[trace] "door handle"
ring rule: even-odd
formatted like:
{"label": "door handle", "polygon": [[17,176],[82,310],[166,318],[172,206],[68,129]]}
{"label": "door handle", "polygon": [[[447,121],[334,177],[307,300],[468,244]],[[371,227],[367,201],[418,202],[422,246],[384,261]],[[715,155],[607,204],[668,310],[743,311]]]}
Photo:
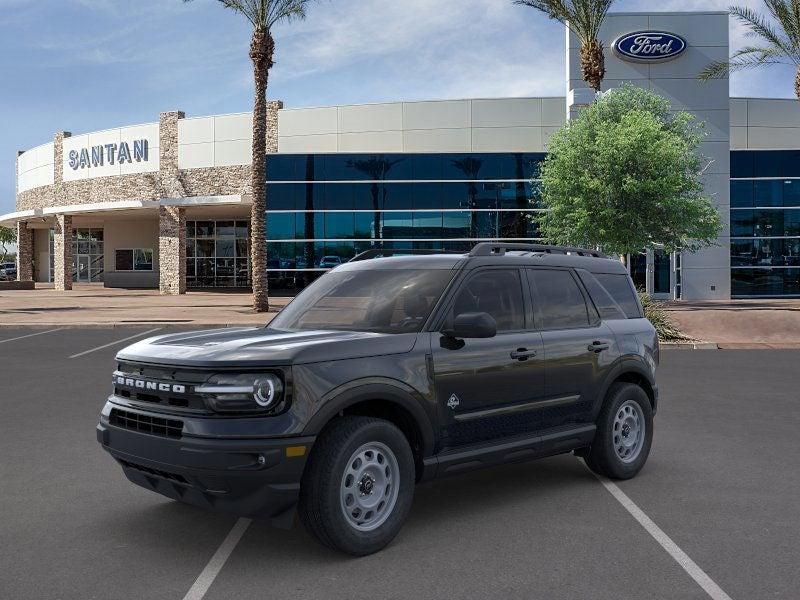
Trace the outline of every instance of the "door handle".
{"label": "door handle", "polygon": [[601,341],[595,341],[588,345],[588,350],[593,352],[598,353],[609,348],[609,343]]}
{"label": "door handle", "polygon": [[529,350],[525,348],[519,348],[516,350],[511,352],[510,355],[511,358],[521,361],[527,360],[527,358],[536,356],[537,352],[536,350]]}

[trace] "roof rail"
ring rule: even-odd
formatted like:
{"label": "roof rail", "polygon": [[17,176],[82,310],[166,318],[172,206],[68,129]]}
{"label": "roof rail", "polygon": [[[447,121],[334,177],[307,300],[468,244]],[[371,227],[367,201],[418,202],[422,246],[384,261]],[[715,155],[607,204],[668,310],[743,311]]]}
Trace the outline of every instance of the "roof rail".
{"label": "roof rail", "polygon": [[574,255],[597,258],[608,258],[604,254],[599,251],[576,247],[526,243],[481,242],[475,245],[469,253],[469,256],[480,256],[503,255],[508,251],[523,251],[539,253]]}
{"label": "roof rail", "polygon": [[373,248],[360,253],[351,258],[348,262],[356,262],[370,259],[395,255],[422,255],[447,254],[465,254],[462,252],[440,249],[400,249],[378,248]]}

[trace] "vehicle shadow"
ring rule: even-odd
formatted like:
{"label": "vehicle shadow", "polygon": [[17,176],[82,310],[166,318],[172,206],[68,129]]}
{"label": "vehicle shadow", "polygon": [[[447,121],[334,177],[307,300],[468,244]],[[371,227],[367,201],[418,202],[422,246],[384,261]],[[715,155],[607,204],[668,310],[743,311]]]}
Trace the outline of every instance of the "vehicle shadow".
{"label": "vehicle shadow", "polygon": [[[399,535],[383,553],[404,553],[403,547],[423,545],[428,548],[440,539],[443,552],[452,549],[454,530],[463,530],[465,537],[475,530],[477,522],[485,529],[500,531],[509,525],[502,515],[507,512],[523,512],[532,516],[537,513],[537,503],[547,505],[550,510],[556,510],[561,497],[580,497],[587,488],[597,492],[596,478],[586,470],[581,461],[568,454],[544,460],[507,465],[471,472],[421,484],[416,487],[414,501],[409,517]],[[290,531],[272,528],[268,523],[254,521],[236,555],[250,554],[273,561],[291,563],[301,561],[308,566],[334,565],[354,559],[324,547],[308,536],[298,518]]]}

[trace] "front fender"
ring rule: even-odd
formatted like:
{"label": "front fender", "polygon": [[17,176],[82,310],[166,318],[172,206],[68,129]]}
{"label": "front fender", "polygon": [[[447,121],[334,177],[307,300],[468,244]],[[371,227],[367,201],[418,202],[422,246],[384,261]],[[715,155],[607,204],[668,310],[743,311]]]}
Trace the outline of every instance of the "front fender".
{"label": "front fender", "polygon": [[349,382],[334,389],[323,396],[320,402],[321,408],[311,419],[306,426],[302,435],[318,435],[327,424],[341,411],[361,402],[375,400],[384,400],[397,405],[406,410],[416,422],[423,442],[423,456],[429,456],[434,452],[435,438],[431,418],[423,407],[426,400],[414,388],[398,380],[388,378],[370,377]]}
{"label": "front fender", "polygon": [[620,378],[628,374],[634,374],[644,379],[650,386],[654,393],[653,402],[653,409],[654,415],[656,410],[657,391],[657,387],[654,373],[644,358],[636,355],[630,355],[619,358],[611,368],[602,385],[596,398],[595,405],[592,412],[592,419],[595,420],[599,414],[608,391],[612,384]]}

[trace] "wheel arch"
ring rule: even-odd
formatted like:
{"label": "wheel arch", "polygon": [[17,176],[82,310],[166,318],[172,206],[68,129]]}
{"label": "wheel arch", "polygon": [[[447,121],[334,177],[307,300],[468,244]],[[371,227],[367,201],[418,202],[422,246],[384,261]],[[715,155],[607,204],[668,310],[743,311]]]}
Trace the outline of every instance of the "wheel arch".
{"label": "wheel arch", "polygon": [[418,480],[423,472],[423,460],[433,454],[435,442],[434,433],[431,421],[412,388],[408,388],[400,382],[374,380],[331,392],[320,401],[322,407],[306,426],[303,435],[317,435],[338,417],[346,415],[357,415],[378,417],[390,421],[402,431],[408,440],[414,455]]}
{"label": "wheel arch", "polygon": [[657,387],[654,378],[645,365],[638,360],[628,359],[621,362],[611,371],[598,395],[594,415],[595,419],[601,409],[604,402],[612,385],[621,382],[626,382],[635,384],[641,387],[647,395],[650,401],[653,414],[656,414],[658,400]]}

